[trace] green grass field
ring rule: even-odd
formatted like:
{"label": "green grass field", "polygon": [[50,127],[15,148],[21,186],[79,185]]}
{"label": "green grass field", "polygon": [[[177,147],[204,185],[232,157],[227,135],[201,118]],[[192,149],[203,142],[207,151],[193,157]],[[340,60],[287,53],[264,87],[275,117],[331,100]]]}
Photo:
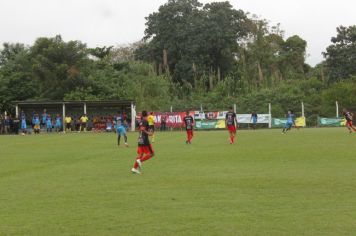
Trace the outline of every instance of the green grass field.
{"label": "green grass field", "polygon": [[294,130],[287,135],[282,135],[279,130],[239,131],[237,145],[228,145],[228,132],[196,132],[192,145],[185,145],[185,134],[181,132],[157,133],[154,148],[157,156],[145,163],[142,175],[132,175],[130,171],[136,155],[136,133],[129,133],[130,148],[117,148],[115,134],[66,134],[15,136],[0,136],[0,235],[356,235],[356,134],[349,135],[344,128]]}

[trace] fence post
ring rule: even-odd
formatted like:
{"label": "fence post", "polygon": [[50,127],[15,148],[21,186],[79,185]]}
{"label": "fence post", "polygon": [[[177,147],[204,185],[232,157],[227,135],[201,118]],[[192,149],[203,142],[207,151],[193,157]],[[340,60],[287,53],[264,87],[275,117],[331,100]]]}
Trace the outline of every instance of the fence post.
{"label": "fence post", "polygon": [[301,102],[302,108],[302,117],[305,117],[304,104],[305,103]]}
{"label": "fence post", "polygon": [[339,117],[339,105],[337,100],[336,103],[336,117]]}
{"label": "fence post", "polygon": [[136,121],[136,108],[133,102],[131,102],[131,130],[132,132],[135,131]]}
{"label": "fence post", "polygon": [[65,122],[66,112],[66,107],[64,102],[62,105],[62,122],[63,132],[66,132],[66,126]]}
{"label": "fence post", "polygon": [[234,109],[234,113],[236,113],[237,109],[237,107],[235,103],[233,107]]}
{"label": "fence post", "polygon": [[272,120],[271,107],[271,103],[269,103],[269,113],[270,117],[269,122],[269,128],[272,128]]}
{"label": "fence post", "polygon": [[19,115],[19,107],[17,103],[15,107],[16,116],[18,119]]}

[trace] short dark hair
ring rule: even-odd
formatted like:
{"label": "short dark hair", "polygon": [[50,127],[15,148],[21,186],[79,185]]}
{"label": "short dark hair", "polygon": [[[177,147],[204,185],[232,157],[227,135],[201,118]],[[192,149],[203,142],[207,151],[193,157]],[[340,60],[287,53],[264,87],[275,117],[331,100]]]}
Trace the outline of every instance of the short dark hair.
{"label": "short dark hair", "polygon": [[231,110],[233,110],[233,107],[231,106],[228,108]]}
{"label": "short dark hair", "polygon": [[143,110],[145,111],[142,111],[142,117],[147,117],[147,111]]}
{"label": "short dark hair", "polygon": [[188,116],[190,112],[187,110],[186,113]]}

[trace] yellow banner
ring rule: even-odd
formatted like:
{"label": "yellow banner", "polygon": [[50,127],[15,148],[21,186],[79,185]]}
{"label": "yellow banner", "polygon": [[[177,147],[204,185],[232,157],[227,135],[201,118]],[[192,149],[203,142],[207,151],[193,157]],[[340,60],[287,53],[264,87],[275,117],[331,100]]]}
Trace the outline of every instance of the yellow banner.
{"label": "yellow banner", "polygon": [[298,117],[297,119],[296,117],[295,123],[296,127],[305,127],[306,125],[306,118],[304,117]]}

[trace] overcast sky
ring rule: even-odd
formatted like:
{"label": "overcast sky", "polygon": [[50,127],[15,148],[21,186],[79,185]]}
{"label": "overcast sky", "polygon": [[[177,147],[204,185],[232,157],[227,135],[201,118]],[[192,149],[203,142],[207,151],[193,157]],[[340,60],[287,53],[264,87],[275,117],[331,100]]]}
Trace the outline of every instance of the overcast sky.
{"label": "overcast sky", "polygon": [[[32,44],[36,38],[41,36],[50,37],[61,34],[64,40],[80,40],[92,47],[97,46],[122,45],[140,40],[143,36],[145,25],[145,17],[159,8],[167,0],[0,0],[0,43],[9,42],[19,42],[27,44]],[[273,24],[280,23],[287,36],[298,35],[308,41],[308,63],[315,65],[323,59],[321,54],[330,43],[330,38],[336,34],[336,27],[340,25],[356,25],[356,0],[234,0],[229,1],[235,7],[259,16],[268,20]],[[201,0],[202,4],[214,1]]]}

